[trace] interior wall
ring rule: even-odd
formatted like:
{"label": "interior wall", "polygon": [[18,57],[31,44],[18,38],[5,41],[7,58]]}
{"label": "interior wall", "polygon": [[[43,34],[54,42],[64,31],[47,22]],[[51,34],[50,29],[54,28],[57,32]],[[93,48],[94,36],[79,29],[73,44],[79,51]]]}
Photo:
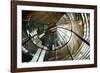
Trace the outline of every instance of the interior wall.
{"label": "interior wall", "polygon": [[[0,73],[10,73],[10,60],[11,56],[10,58],[11,51],[10,44],[11,46],[10,42],[11,38],[10,40],[10,32],[11,34],[10,29],[11,29],[10,24],[11,19],[10,12],[10,0],[0,0],[0,10],[1,8],[0,13]],[[98,67],[96,68],[90,68],[74,69],[70,69],[66,70],[68,69],[62,70],[46,71],[33,72],[36,73],[54,73],[56,72],[63,73],[61,72],[66,73],[78,73],[76,72],[81,73],[88,73],[86,72],[91,73],[99,73],[100,71],[100,56],[99,58],[100,54],[100,48],[99,50],[100,46],[99,44],[100,42],[100,38],[98,38],[98,52],[97,50],[98,54]],[[98,25],[97,29],[98,27],[98,32],[100,31],[100,24],[99,26],[100,22],[99,20],[100,18],[100,13],[99,15],[100,11],[100,0],[38,0],[43,2],[50,2],[61,3],[65,3],[80,4],[93,5],[97,5],[98,7]],[[37,1],[37,0],[31,0],[29,1]],[[100,37],[100,34],[98,33],[98,37]],[[26,72],[29,73],[34,73],[32,72]]]}

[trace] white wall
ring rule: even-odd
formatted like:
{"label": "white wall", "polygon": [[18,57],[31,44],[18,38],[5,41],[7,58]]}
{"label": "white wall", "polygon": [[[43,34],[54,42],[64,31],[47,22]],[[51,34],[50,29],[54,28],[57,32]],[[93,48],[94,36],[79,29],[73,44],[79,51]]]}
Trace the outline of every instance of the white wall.
{"label": "white wall", "polygon": [[[10,73],[10,0],[0,0],[0,73]],[[53,71],[49,71],[35,72],[33,73],[52,73],[50,72],[54,73],[56,72],[63,73],[77,73],[75,72],[80,73],[88,73],[86,72],[91,73],[99,73],[100,71],[100,57],[98,57],[98,67],[96,68],[77,69],[60,70]],[[100,13],[100,0],[38,0],[38,1],[52,2],[67,3],[82,4],[94,5],[98,5],[98,13]],[[98,31],[99,33],[100,31],[100,19],[99,21],[100,17],[100,14],[98,14]],[[100,45],[98,44],[98,56],[100,56]],[[98,42],[99,44],[100,42],[100,38],[98,38]],[[98,33],[98,37],[100,37],[100,34]],[[33,1],[37,1],[37,0],[33,0]]]}

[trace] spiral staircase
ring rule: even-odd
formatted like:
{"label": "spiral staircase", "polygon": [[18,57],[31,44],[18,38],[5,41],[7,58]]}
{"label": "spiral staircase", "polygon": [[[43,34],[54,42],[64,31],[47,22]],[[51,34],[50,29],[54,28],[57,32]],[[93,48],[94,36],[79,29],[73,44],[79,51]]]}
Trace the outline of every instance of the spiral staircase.
{"label": "spiral staircase", "polygon": [[90,23],[89,18],[90,20],[90,14],[86,13],[76,13],[66,12],[68,13],[62,12],[53,12],[35,11],[22,11],[22,45],[22,62],[35,62],[52,61],[56,61],[73,60],[89,60],[90,58]]}

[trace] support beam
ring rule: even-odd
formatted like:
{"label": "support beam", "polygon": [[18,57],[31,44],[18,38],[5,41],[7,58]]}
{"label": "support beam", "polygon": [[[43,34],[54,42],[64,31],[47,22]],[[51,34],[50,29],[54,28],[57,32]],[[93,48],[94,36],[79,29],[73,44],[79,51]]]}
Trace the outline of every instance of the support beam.
{"label": "support beam", "polygon": [[38,60],[38,62],[43,62],[45,56],[46,50],[42,50],[42,51]]}
{"label": "support beam", "polygon": [[35,55],[34,53],[34,56],[30,62],[37,62],[40,54],[42,50],[43,49],[38,49],[36,53]]}

